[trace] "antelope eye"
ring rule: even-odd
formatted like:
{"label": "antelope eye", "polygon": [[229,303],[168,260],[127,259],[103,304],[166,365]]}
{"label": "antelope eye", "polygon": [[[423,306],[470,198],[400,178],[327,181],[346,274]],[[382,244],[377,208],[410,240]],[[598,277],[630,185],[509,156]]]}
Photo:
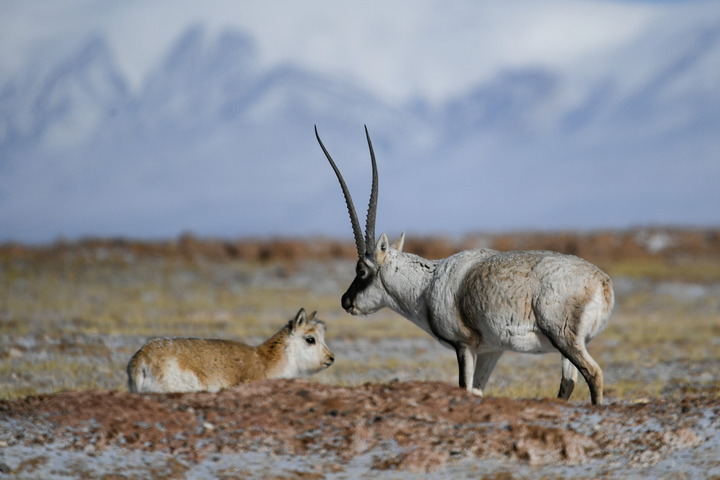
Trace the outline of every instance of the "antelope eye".
{"label": "antelope eye", "polygon": [[356,269],[356,275],[359,277],[364,279],[368,277],[370,273],[370,270],[366,265],[362,264],[358,264],[358,265]]}
{"label": "antelope eye", "polygon": [[313,345],[317,342],[316,341],[315,337],[311,336],[307,336],[306,338],[305,336],[305,340],[309,345]]}

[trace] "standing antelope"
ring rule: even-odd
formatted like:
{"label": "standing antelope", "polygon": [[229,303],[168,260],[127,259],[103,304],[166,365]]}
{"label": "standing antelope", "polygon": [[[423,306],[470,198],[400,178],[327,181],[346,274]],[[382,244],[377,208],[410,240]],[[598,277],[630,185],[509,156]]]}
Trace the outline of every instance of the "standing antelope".
{"label": "standing antelope", "polygon": [[314,374],[334,364],[334,355],[324,343],[325,324],[315,318],[315,311],[307,318],[304,309],[300,309],[295,318],[262,344],[256,347],[229,340],[190,338],[162,338],[151,340],[133,355],[127,366],[128,384],[130,392],[182,392],[207,390],[213,392],[245,382],[269,378],[289,378]]}
{"label": "standing antelope", "polygon": [[455,350],[459,364],[459,386],[480,396],[500,356],[507,350],[525,353],[544,353],[559,351],[562,355],[562,376],[558,397],[567,400],[573,391],[579,369],[588,384],[593,404],[602,405],[603,378],[601,369],[586,349],[586,344],[606,327],[614,302],[614,294],[610,277],[594,265],[578,257],[547,251],[525,251],[503,252],[487,249],[462,251],[443,260],[430,260],[402,251],[404,234],[391,246],[385,233],[375,242],[375,221],[377,205],[378,177],[373,147],[366,126],[365,131],[372,163],[372,184],[364,238],[348,188],[341,174],[321,140],[315,127],[316,137],[341,186],[350,217],[358,254],[355,278],[342,298],[342,307],[353,315],[373,313],[384,307],[388,307],[411,321],[446,346]]}

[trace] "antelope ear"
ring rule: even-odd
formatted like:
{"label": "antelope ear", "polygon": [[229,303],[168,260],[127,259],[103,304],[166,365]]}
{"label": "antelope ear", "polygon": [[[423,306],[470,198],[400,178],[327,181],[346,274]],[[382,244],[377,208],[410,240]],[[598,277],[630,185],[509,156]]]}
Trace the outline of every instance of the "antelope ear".
{"label": "antelope ear", "polygon": [[301,308],[296,315],[295,319],[291,322],[291,331],[293,331],[299,327],[303,326],[305,324],[306,320],[306,313],[304,308]]}
{"label": "antelope ear", "polygon": [[400,237],[392,246],[394,248],[399,251],[402,251],[404,245],[405,237],[405,232],[402,232],[401,236]]}
{"label": "antelope ear", "polygon": [[380,237],[376,245],[374,256],[374,260],[379,264],[384,263],[387,253],[390,247],[388,239],[384,232]]}

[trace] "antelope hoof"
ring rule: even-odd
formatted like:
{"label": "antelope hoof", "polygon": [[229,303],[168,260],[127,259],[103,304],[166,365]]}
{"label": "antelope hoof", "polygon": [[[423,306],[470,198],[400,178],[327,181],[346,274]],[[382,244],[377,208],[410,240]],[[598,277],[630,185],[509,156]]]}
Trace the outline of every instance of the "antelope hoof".
{"label": "antelope hoof", "polygon": [[473,388],[471,391],[472,394],[479,397],[483,397],[483,393],[481,389],[477,388]]}

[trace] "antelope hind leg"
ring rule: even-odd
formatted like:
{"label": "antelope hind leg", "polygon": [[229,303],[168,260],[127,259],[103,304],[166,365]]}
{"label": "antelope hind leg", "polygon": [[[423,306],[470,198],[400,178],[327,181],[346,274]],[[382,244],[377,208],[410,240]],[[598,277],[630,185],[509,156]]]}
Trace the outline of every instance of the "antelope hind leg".
{"label": "antelope hind leg", "polygon": [[562,359],[562,375],[558,397],[564,400],[568,400],[574,389],[577,379],[578,370],[567,357],[563,356]]}
{"label": "antelope hind leg", "polygon": [[589,354],[583,344],[579,345],[561,345],[557,346],[560,351],[580,372],[587,383],[590,390],[591,400],[594,405],[601,405],[603,401],[603,376],[602,371],[599,366]]}

